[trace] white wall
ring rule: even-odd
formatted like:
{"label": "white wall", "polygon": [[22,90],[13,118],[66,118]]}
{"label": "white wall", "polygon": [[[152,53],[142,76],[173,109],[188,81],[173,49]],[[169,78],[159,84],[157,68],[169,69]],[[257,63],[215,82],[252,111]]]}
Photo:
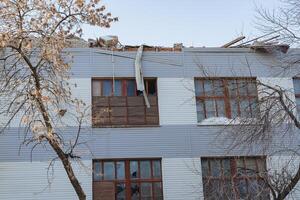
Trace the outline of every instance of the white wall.
{"label": "white wall", "polygon": [[197,124],[197,115],[196,110],[195,99],[194,78],[158,78],[158,93],[159,113],[160,123],[161,125],[176,124]]}
{"label": "white wall", "polygon": [[196,200],[203,199],[202,179],[200,158],[162,158],[163,188],[164,200]]}
{"label": "white wall", "polygon": [[[69,200],[77,199],[76,193],[72,187],[62,166],[58,160],[55,165],[54,172],[54,178],[52,183],[49,187],[47,176],[47,168],[49,164],[48,162],[0,162],[0,200],[49,200]],[[87,170],[91,169],[92,163],[91,161],[83,161],[84,167],[79,166],[78,164],[74,164],[74,170],[83,188],[86,193],[88,200],[92,200],[92,180],[91,171]]]}

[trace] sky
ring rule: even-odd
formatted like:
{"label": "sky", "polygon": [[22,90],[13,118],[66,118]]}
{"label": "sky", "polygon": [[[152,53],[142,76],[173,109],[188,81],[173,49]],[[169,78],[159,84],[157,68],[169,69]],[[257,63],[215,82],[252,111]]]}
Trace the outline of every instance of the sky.
{"label": "sky", "polygon": [[256,27],[256,7],[263,7],[271,10],[277,8],[280,4],[279,0],[183,0],[179,1],[171,0],[103,0],[102,2],[113,16],[117,16],[120,20],[112,24],[111,28],[107,29],[103,28],[98,28],[84,25],[84,39],[92,38],[94,39],[100,36],[109,35],[117,35],[122,45],[137,45],[144,44],[158,46],[173,46],[174,43],[182,43],[187,47],[191,46],[198,47],[215,47],[220,46],[239,36],[243,35],[247,38],[252,38],[261,35]]}

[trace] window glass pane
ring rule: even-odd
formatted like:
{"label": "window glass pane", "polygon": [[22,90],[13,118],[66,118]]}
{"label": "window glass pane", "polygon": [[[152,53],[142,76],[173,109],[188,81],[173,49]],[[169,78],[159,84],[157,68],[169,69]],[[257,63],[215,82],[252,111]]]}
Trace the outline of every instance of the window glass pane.
{"label": "window glass pane", "polygon": [[246,172],[248,176],[255,176],[257,172],[256,161],[256,159],[254,158],[246,158],[245,161],[246,168]]}
{"label": "window glass pane", "polygon": [[251,80],[248,84],[248,91],[249,95],[256,96],[257,96],[257,85],[255,80]]}
{"label": "window glass pane", "polygon": [[99,80],[93,80],[92,83],[92,92],[93,96],[101,96],[101,81]]}
{"label": "window glass pane", "polygon": [[120,80],[115,80],[114,83],[114,96],[122,96],[122,81]]}
{"label": "window glass pane", "polygon": [[195,90],[196,96],[203,96],[204,95],[202,81],[198,80],[195,80]]}
{"label": "window glass pane", "polygon": [[298,117],[300,114],[300,98],[296,98],[296,102]]}
{"label": "window glass pane", "polygon": [[234,194],[231,180],[229,179],[225,179],[223,182],[223,188],[220,189],[223,191],[223,195],[224,195],[223,199],[230,200],[235,199],[234,196]]}
{"label": "window glass pane", "polygon": [[141,195],[142,199],[149,200],[147,199],[151,200],[152,198],[152,183],[141,183]]}
{"label": "window glass pane", "polygon": [[132,179],[137,178],[138,178],[138,161],[130,161],[130,174],[131,178],[134,178]]}
{"label": "window glass pane", "polygon": [[238,158],[240,159],[236,159],[237,174],[237,176],[244,176],[245,174],[245,170],[244,163],[242,158]]}
{"label": "window glass pane", "polygon": [[238,80],[239,94],[241,96],[247,96],[247,81],[245,80]]}
{"label": "window glass pane", "polygon": [[227,81],[229,94],[232,98],[233,97],[237,96],[237,85],[235,80],[229,80]]}
{"label": "window glass pane", "polygon": [[153,190],[154,195],[154,199],[157,200],[163,200],[162,189],[161,184],[160,182],[157,182],[153,183],[153,188],[154,192]]}
{"label": "window glass pane", "polygon": [[233,118],[233,119],[237,117],[238,117],[238,101],[237,103],[236,99],[232,99],[230,100],[231,110],[231,118]]}
{"label": "window glass pane", "polygon": [[223,170],[224,176],[229,177],[231,176],[231,162],[230,164],[231,160],[229,159],[224,159],[222,160]]}
{"label": "window glass pane", "polygon": [[113,180],[115,179],[115,175],[114,162],[104,162],[104,180]]}
{"label": "window glass pane", "polygon": [[155,96],[156,96],[156,80],[147,80],[148,84],[148,95]]}
{"label": "window glass pane", "polygon": [[120,183],[116,185],[116,199],[119,200],[125,200],[126,198],[126,191],[125,184],[122,183],[121,185]]}
{"label": "window glass pane", "polygon": [[197,121],[200,122],[205,118],[205,117],[204,113],[205,115],[203,108],[204,110],[204,101],[202,100],[197,100],[197,106],[196,104],[197,110]]}
{"label": "window glass pane", "polygon": [[201,159],[202,174],[202,176],[209,176],[209,169],[208,160],[204,159]]}
{"label": "window glass pane", "polygon": [[210,161],[211,173],[211,174],[213,177],[217,177],[221,176],[221,169],[220,160],[218,159],[214,159]]}
{"label": "window glass pane", "polygon": [[206,118],[213,117],[217,116],[216,115],[215,102],[214,100],[206,100],[205,103],[206,114]]}
{"label": "window glass pane", "polygon": [[151,162],[149,161],[140,161],[140,174],[141,178],[151,178]]}
{"label": "window glass pane", "polygon": [[250,199],[260,199],[259,196],[260,198],[260,194],[263,190],[263,188],[260,188],[260,187],[256,179],[248,179],[248,194]]}
{"label": "window glass pane", "polygon": [[294,86],[294,90],[295,94],[300,94],[300,79],[293,79]]}
{"label": "window glass pane", "polygon": [[95,162],[94,165],[94,180],[97,181],[102,180],[103,175],[102,172],[101,162]]}
{"label": "window glass pane", "polygon": [[153,177],[156,178],[160,178],[161,176],[161,164],[159,160],[154,160],[153,162],[152,160],[153,168]]}
{"label": "window glass pane", "polygon": [[218,111],[218,117],[225,117],[226,115],[225,109],[225,105],[224,100],[216,100],[217,107]]}
{"label": "window glass pane", "polygon": [[252,118],[257,117],[258,117],[259,113],[259,107],[257,103],[257,99],[255,98],[251,98],[250,101],[251,111],[252,109],[251,117],[254,117]]}
{"label": "window glass pane", "polygon": [[131,200],[138,200],[140,195],[140,189],[137,183],[132,183],[131,186]]}
{"label": "window glass pane", "polygon": [[111,96],[112,94],[112,81],[110,80],[103,80],[103,92],[102,96]]}
{"label": "window glass pane", "polygon": [[214,92],[215,94],[213,95],[218,96],[224,96],[224,90],[223,81],[219,80],[214,80]]}
{"label": "window glass pane", "polygon": [[204,82],[204,86],[205,96],[213,96],[213,88],[212,81],[210,80],[205,80]]}
{"label": "window glass pane", "polygon": [[247,188],[246,181],[244,179],[240,179],[236,181],[236,188],[239,194],[241,200],[242,199],[246,199],[247,195]]}
{"label": "window glass pane", "polygon": [[260,158],[258,159],[257,160],[258,170],[260,173],[265,172],[266,172],[266,164],[265,159],[261,158]]}
{"label": "window glass pane", "polygon": [[135,84],[135,80],[127,80],[127,96],[136,96]]}
{"label": "window glass pane", "polygon": [[248,118],[246,117],[251,117],[251,112],[250,108],[249,101],[248,99],[241,99],[240,102],[240,107],[241,117]]}
{"label": "window glass pane", "polygon": [[125,179],[125,166],[124,161],[119,161],[117,162],[116,163],[117,177],[118,180],[122,179],[120,180]]}

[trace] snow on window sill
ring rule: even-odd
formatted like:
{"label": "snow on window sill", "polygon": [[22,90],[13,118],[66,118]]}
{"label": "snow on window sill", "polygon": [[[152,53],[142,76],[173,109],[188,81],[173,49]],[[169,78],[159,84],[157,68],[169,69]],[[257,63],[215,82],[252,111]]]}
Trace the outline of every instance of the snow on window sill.
{"label": "snow on window sill", "polygon": [[212,117],[203,120],[196,125],[202,126],[213,125],[239,125],[244,124],[242,125],[249,124],[256,124],[256,122],[255,118],[239,118],[231,119],[224,117]]}

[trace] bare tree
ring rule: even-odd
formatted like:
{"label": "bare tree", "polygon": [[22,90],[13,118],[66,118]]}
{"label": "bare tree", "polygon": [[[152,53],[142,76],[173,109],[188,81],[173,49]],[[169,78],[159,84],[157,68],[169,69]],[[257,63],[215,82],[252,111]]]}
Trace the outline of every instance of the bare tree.
{"label": "bare tree", "polygon": [[[71,87],[68,82],[71,59],[65,49],[69,44],[68,38],[80,37],[82,33],[81,27],[83,23],[101,27],[109,27],[112,22],[117,20],[117,18],[112,17],[110,13],[105,13],[105,7],[99,3],[99,0],[59,0],[55,1],[39,0],[0,0],[0,48],[1,52],[0,56],[0,97],[8,100],[1,104],[1,116],[7,116],[7,121],[3,126],[1,133],[8,127],[12,120],[21,115],[21,123],[25,131],[24,144],[32,143],[34,148],[39,144],[45,143],[50,145],[62,163],[69,179],[79,199],[86,199],[86,195],[74,173],[71,163],[73,159],[81,158],[75,154],[74,149],[80,142],[78,141],[79,135],[86,111],[84,103],[78,99],[73,98],[71,92]],[[62,121],[63,116],[67,113],[71,113],[74,109],[73,117],[78,123],[78,131],[74,133],[74,140],[66,142],[60,134],[59,127]]]}

